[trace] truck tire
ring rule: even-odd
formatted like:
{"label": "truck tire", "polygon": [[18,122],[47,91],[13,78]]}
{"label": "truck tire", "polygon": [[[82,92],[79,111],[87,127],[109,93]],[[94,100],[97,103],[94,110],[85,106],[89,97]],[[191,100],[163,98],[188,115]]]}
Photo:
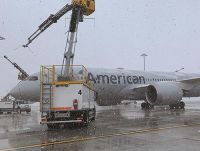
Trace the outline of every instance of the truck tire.
{"label": "truck tire", "polygon": [[53,129],[53,127],[54,129],[53,124],[47,124],[48,129]]}
{"label": "truck tire", "polygon": [[21,115],[21,108],[19,106],[17,109],[17,113],[20,113]]}
{"label": "truck tire", "polygon": [[59,129],[60,128],[60,124],[56,123],[57,124],[47,124],[48,129]]}
{"label": "truck tire", "polygon": [[27,114],[31,112],[32,111],[26,111]]}
{"label": "truck tire", "polygon": [[96,109],[94,108],[93,110],[94,114],[93,116],[95,117],[91,118],[91,121],[95,121],[96,119]]}
{"label": "truck tire", "polygon": [[84,121],[81,125],[81,126],[86,127],[88,126],[89,122],[89,111],[86,111],[84,115],[85,117],[84,116]]}

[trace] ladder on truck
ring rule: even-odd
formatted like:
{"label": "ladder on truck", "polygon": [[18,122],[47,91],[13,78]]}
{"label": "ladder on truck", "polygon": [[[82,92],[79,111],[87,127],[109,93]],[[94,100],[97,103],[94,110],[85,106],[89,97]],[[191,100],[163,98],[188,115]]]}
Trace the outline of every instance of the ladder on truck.
{"label": "ladder on truck", "polygon": [[47,116],[46,115],[49,111],[50,113],[50,109],[52,105],[53,95],[52,87],[53,77],[53,67],[50,66],[46,67],[42,66],[40,72],[40,80],[41,78],[40,85],[40,105],[41,117]]}

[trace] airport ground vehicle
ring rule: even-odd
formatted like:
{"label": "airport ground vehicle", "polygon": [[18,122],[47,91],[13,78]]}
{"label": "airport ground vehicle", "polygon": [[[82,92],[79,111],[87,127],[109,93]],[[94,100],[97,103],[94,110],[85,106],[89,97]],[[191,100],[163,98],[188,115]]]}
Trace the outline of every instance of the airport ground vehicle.
{"label": "airport ground vehicle", "polygon": [[[68,33],[67,40],[63,60],[63,64],[60,66],[42,66],[40,73],[40,98],[41,124],[46,124],[50,128],[56,127],[61,124],[72,123],[79,123],[82,125],[87,125],[90,121],[95,120],[95,92],[93,88],[92,84],[88,77],[88,72],[84,66],[74,66],[73,61],[77,39],[77,34],[78,26],[79,22],[83,22],[83,17],[91,15],[95,10],[95,0],[72,0],[71,5],[67,4],[59,11],[54,15],[51,14],[39,27],[28,39],[28,43],[22,46],[27,48],[31,42],[35,39],[43,32],[54,23],[55,23],[65,14],[70,11],[72,11],[72,13]],[[57,69],[61,69],[59,73],[55,72],[57,67]],[[80,72],[75,72],[78,70]]]}
{"label": "airport ground vehicle", "polygon": [[70,76],[63,80],[63,75],[59,75],[56,71],[56,67],[60,68],[60,66],[56,66],[42,66],[41,69],[41,86],[40,84],[41,96],[40,108],[41,112],[41,124],[47,124],[48,128],[58,128],[61,124],[63,125],[79,123],[79,125],[87,126],[89,122],[95,120],[95,116],[96,112],[95,107],[95,92],[93,88],[93,84],[91,82],[88,78],[88,74],[86,69],[82,66],[70,66]]}
{"label": "airport ground vehicle", "polygon": [[8,113],[17,112],[19,113],[24,112],[28,113],[31,112],[31,108],[29,104],[27,104],[23,101],[19,100],[15,101],[0,101],[0,114],[4,113],[4,112]]}
{"label": "airport ground vehicle", "polygon": [[18,100],[14,102],[16,103],[18,110],[17,110],[20,114],[20,112],[24,112],[28,113],[31,112],[31,108],[30,104],[29,104],[26,102],[28,101]]}

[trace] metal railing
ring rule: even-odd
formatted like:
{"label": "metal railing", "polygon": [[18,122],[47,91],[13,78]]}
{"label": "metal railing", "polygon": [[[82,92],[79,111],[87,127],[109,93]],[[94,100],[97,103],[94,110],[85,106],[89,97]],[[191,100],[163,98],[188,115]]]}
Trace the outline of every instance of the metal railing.
{"label": "metal railing", "polygon": [[84,66],[80,65],[72,65],[69,67],[70,71],[68,75],[65,77],[61,70],[63,66],[61,65],[55,65],[51,66],[41,66],[40,73],[40,110],[42,114],[42,118],[45,114],[49,112],[51,107],[53,103],[54,97],[54,90],[56,86],[66,86],[70,84],[82,84],[86,86],[90,89],[94,90],[94,88],[93,84],[90,79],[89,81],[88,74],[88,72],[86,68]]}
{"label": "metal railing", "polygon": [[91,83],[88,77],[88,72],[86,68],[82,65],[70,65],[69,68],[69,74],[65,76],[64,77],[64,73],[60,70],[66,66],[60,65],[54,65],[52,66],[41,66],[41,74],[40,80],[41,78],[41,83],[45,84],[60,85],[58,84],[62,85],[60,84],[81,83],[89,84]]}

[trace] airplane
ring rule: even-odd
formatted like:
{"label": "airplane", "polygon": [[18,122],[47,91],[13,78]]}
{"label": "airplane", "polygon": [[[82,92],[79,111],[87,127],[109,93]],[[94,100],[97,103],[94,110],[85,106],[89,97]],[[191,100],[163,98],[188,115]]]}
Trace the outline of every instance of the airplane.
{"label": "airplane", "polygon": [[[158,105],[169,105],[171,109],[175,108],[179,108],[183,109],[185,107],[185,103],[182,100],[183,97],[200,97],[200,74],[189,74],[177,72],[155,72],[139,71],[119,69],[103,69],[87,68],[88,72],[88,78],[94,83],[94,87],[96,92],[96,100],[97,104],[102,105],[114,105],[118,104],[123,100],[145,100],[141,105],[142,109],[150,109]],[[81,2],[77,0],[73,0],[71,5],[66,5],[59,11],[54,15],[51,14],[39,27],[28,39],[28,43],[22,46],[27,47],[42,33],[48,28],[59,20],[65,14],[72,10],[72,14],[69,29],[70,36],[68,45],[68,51],[65,52],[64,58],[66,70],[64,70],[64,73],[68,73],[70,63],[73,62],[73,57],[74,55],[72,50],[76,47],[76,35],[78,27],[78,23],[83,21],[83,15],[87,16],[91,14],[95,11],[95,0],[85,0],[84,3],[78,3]],[[9,94],[18,99],[39,102],[40,100],[40,73],[38,72],[28,77],[17,84],[17,86],[12,89]],[[88,5],[82,5],[84,4],[90,4]]]}
{"label": "airplane", "polygon": [[[126,70],[121,68],[115,69],[91,68],[87,68],[88,72],[88,78],[94,83],[94,87],[97,94],[96,101],[98,105],[103,106],[107,106],[119,104],[122,100],[142,100],[145,102],[141,103],[141,109],[151,109],[155,106],[169,105],[170,109],[184,109],[185,104],[182,100],[183,97],[200,97],[200,74],[191,74],[176,72],[157,72]],[[17,99],[27,100],[35,102],[40,102],[40,72],[31,75],[26,79],[18,83],[9,93],[12,96]]]}

